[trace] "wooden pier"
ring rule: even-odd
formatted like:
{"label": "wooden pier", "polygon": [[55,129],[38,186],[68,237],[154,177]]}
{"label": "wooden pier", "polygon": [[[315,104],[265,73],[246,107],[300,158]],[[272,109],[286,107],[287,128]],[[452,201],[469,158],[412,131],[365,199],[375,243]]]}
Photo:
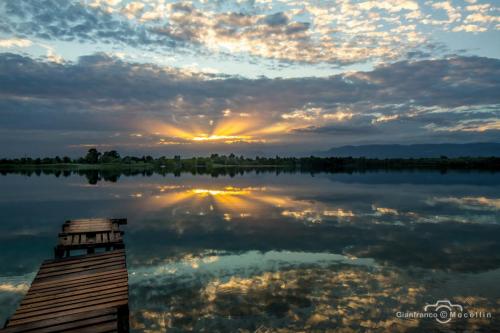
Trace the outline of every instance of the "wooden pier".
{"label": "wooden pier", "polygon": [[61,233],[59,233],[59,242],[55,249],[55,258],[61,258],[65,256],[70,256],[72,250],[86,250],[88,254],[94,253],[95,249],[102,248],[107,250],[124,248],[123,239],[122,237],[123,233],[120,229],[120,225],[127,224],[127,219],[79,219],[67,221],[63,224]]}
{"label": "wooden pier", "polygon": [[[84,332],[94,333],[115,332],[120,333],[129,331],[128,316],[128,277],[125,252],[122,237],[122,232],[117,229],[120,224],[125,224],[127,220],[121,219],[117,220],[96,219],[67,221],[63,226],[63,231],[59,236],[59,243],[56,249],[56,259],[47,260],[43,262],[29,290],[18,308],[6,324],[4,329],[0,329],[0,333],[29,332]],[[86,249],[89,254],[76,256],[71,256],[71,251]],[[109,251],[93,253],[99,246]],[[74,236],[78,237],[78,241],[73,242]],[[98,243],[96,235],[100,235]],[[105,225],[111,228],[105,230]],[[119,238],[113,237],[119,234]]]}

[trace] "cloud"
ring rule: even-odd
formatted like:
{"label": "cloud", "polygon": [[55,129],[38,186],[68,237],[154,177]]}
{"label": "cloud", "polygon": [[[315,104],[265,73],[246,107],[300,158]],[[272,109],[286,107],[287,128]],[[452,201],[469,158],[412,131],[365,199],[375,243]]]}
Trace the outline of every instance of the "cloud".
{"label": "cloud", "polygon": [[276,13],[271,15],[267,15],[264,19],[264,22],[270,26],[280,26],[287,25],[289,21],[288,17],[282,12],[281,12]]}
{"label": "cloud", "polygon": [[[325,63],[339,65],[372,62],[390,62],[404,59],[409,52],[438,52],[432,46],[432,36],[427,32],[428,28],[465,33],[469,32],[478,33],[497,29],[500,18],[497,8],[486,4],[473,4],[461,7],[450,1],[422,3],[410,0],[400,1],[365,1],[337,0],[329,4],[306,2],[283,3],[279,6],[258,3],[226,4],[201,1],[164,3],[160,2],[148,2],[96,1],[88,2],[53,0],[26,0],[21,2],[9,0],[0,5],[1,30],[8,33],[48,40],[68,41],[88,43],[104,43],[116,46],[127,46],[164,55],[174,52],[218,57],[231,56],[238,58],[249,56],[255,59],[275,60],[284,64],[318,64]],[[446,13],[446,19],[441,18],[442,12]]]}
{"label": "cloud", "polygon": [[343,108],[339,107],[332,109],[326,109],[322,107],[315,107],[313,103],[312,105],[307,105],[300,109],[293,110],[292,112],[286,113],[281,114],[281,118],[287,120],[310,121],[333,120],[340,122],[347,120],[352,119],[354,113],[351,112],[349,108]]}
{"label": "cloud", "polygon": [[21,48],[28,47],[32,45],[32,43],[30,40],[26,39],[15,38],[12,38],[8,39],[0,39],[0,47],[5,48],[19,47]]}
{"label": "cloud", "polygon": [[435,197],[427,200],[429,205],[434,206],[441,204],[448,204],[455,205],[462,209],[467,210],[492,211],[500,211],[500,199],[483,197]]}
{"label": "cloud", "polygon": [[360,136],[373,133],[378,132],[377,128],[371,126],[365,125],[343,125],[331,124],[333,125],[321,126],[311,126],[300,128],[293,130],[298,133],[324,134],[337,135],[335,136],[352,135],[360,135]]}
{"label": "cloud", "polygon": [[[109,10],[100,10],[101,1],[87,7],[78,2],[57,0],[45,0],[41,2],[34,0],[28,0],[21,3],[16,1],[5,1],[0,7],[0,15],[6,30],[47,40],[80,41],[94,43],[98,41],[116,44],[135,46],[161,45],[165,47],[171,46],[173,41],[162,38],[158,35],[151,35],[144,26],[136,25],[129,21],[120,19]],[[124,8],[125,15],[129,15],[134,8],[133,5]]]}
{"label": "cloud", "polygon": [[391,121],[395,120],[399,118],[399,115],[395,114],[396,115],[382,115],[372,120],[372,122],[373,124],[378,123]]}
{"label": "cloud", "polygon": [[[101,53],[82,57],[76,62],[46,62],[8,53],[0,54],[0,112],[1,128],[13,141],[23,136],[23,131],[44,131],[51,140],[74,145],[95,143],[123,146],[160,147],[161,142],[187,144],[229,141],[275,145],[279,144],[304,145],[331,146],[338,143],[441,141],[499,140],[500,98],[499,94],[500,60],[477,57],[460,57],[439,60],[405,61],[378,67],[372,71],[346,73],[324,78],[274,79],[247,79],[165,67],[149,64],[130,63]],[[130,135],[139,132],[141,137]],[[41,133],[37,140],[43,140]]]}
{"label": "cloud", "polygon": [[468,32],[483,32],[487,30],[485,27],[483,27],[471,24],[464,24],[466,25],[461,25],[454,28],[453,29],[452,31],[457,32],[463,31]]}
{"label": "cloud", "polygon": [[451,1],[445,1],[441,2],[437,2],[432,4],[432,7],[436,9],[441,9],[445,11],[448,17],[448,19],[447,23],[452,23],[460,19],[461,17],[460,11],[452,5]]}
{"label": "cloud", "polygon": [[128,19],[131,19],[137,17],[137,15],[141,12],[145,6],[143,3],[137,2],[131,2],[129,3],[123,7],[122,12]]}
{"label": "cloud", "polygon": [[435,131],[461,132],[475,132],[496,131],[500,130],[500,120],[497,118],[490,118],[488,119],[483,119],[461,120],[457,121],[457,123],[451,126],[438,126],[433,123],[426,125],[428,129]]}
{"label": "cloud", "polygon": [[415,1],[406,1],[390,0],[388,1],[366,1],[360,3],[359,7],[364,10],[370,10],[374,8],[382,9],[391,12],[399,12],[405,10],[418,10],[420,5]]}

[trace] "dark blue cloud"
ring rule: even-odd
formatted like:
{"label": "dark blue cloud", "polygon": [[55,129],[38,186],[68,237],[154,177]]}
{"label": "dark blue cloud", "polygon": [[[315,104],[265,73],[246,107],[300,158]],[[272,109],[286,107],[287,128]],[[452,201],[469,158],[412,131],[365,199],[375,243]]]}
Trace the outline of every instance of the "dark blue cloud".
{"label": "dark blue cloud", "polygon": [[39,61],[11,53],[0,54],[0,89],[5,97],[37,97],[56,101],[60,98],[89,102],[103,99],[120,102],[140,101],[150,103],[169,100],[179,95],[194,101],[209,98],[236,105],[245,103],[245,99],[259,100],[264,103],[269,102],[279,106],[277,111],[283,111],[309,103],[321,106],[361,103],[384,105],[410,103],[415,106],[430,106],[453,107],[465,105],[480,105],[500,103],[500,60],[475,57],[462,57],[446,60],[402,62],[377,68],[370,72],[360,72],[347,75],[338,75],[326,78],[274,79],[251,79],[209,76],[215,80],[208,80],[206,75],[185,75],[182,71],[146,64],[129,63],[101,54],[81,57],[77,63],[56,63]]}
{"label": "dark blue cloud", "polygon": [[268,15],[264,18],[264,22],[269,25],[272,26],[278,26],[287,25],[289,21],[288,17],[283,13],[281,12],[273,14],[269,15]]}
{"label": "dark blue cloud", "polygon": [[[41,61],[5,52],[0,58],[0,130],[44,130],[48,137],[57,131],[100,131],[105,138],[115,132],[130,132],[136,128],[137,123],[145,119],[168,121],[185,117],[205,116],[209,119],[221,119],[223,110],[230,109],[236,112],[248,112],[270,124],[283,121],[281,115],[312,106],[331,113],[346,109],[356,115],[338,124],[325,122],[312,124],[305,123],[294,132],[299,142],[301,136],[332,136],[332,142],[318,139],[318,144],[338,143],[335,138],[342,137],[345,143],[364,141],[373,142],[415,142],[432,140],[457,142],[500,140],[499,131],[492,128],[479,132],[471,131],[471,127],[487,124],[500,117],[500,60],[475,57],[459,57],[445,60],[402,62],[377,68],[372,71],[338,75],[326,78],[274,79],[247,79],[236,77],[221,77],[198,74],[189,75],[179,70],[163,68],[155,65],[128,63],[101,53],[83,57],[76,63],[54,63]],[[398,116],[390,121],[374,122],[380,116]],[[465,131],[446,131],[458,125],[462,126]],[[430,125],[442,131],[430,131],[424,127]]]}
{"label": "dark blue cloud", "polygon": [[18,1],[14,0],[6,0],[0,7],[0,17],[3,23],[0,27],[3,31],[50,40],[99,42],[146,47],[151,46],[167,48],[176,46],[176,41],[155,33],[140,25],[135,25],[128,21],[120,19],[107,12],[94,8],[82,6],[82,3],[63,0],[46,0],[42,2],[35,0]]}

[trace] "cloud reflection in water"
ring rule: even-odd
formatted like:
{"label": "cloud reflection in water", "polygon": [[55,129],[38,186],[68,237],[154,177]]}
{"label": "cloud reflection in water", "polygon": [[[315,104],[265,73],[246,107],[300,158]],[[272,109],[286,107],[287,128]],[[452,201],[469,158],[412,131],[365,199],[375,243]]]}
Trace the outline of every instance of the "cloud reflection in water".
{"label": "cloud reflection in water", "polygon": [[[305,331],[389,331],[431,331],[436,328],[428,321],[397,321],[393,310],[420,310],[425,303],[448,297],[462,304],[467,300],[474,300],[473,308],[498,309],[500,269],[500,217],[498,213],[498,180],[491,174],[392,173],[315,175],[297,174],[246,174],[242,176],[213,178],[201,176],[163,177],[122,177],[116,183],[102,182],[95,186],[83,186],[85,181],[76,177],[56,179],[42,176],[27,179],[10,175],[1,180],[6,190],[0,196],[0,211],[2,215],[0,250],[2,266],[0,284],[9,284],[0,293],[1,320],[7,317],[22,296],[22,290],[16,286],[31,282],[30,275],[51,252],[61,221],[67,218],[99,216],[126,216],[130,219],[126,229],[127,258],[131,276],[131,308],[134,327],[139,332],[202,330],[213,332],[256,331],[258,323],[264,331],[276,332]],[[450,329],[487,329],[499,323],[479,321],[454,324]]]}

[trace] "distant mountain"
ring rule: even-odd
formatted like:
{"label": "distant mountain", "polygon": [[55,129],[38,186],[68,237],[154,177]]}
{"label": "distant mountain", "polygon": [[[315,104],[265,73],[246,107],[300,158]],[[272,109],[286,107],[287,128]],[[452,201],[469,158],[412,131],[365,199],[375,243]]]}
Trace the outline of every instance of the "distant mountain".
{"label": "distant mountain", "polygon": [[379,158],[407,158],[430,157],[441,157],[439,156],[455,157],[470,156],[468,157],[493,156],[500,156],[500,143],[468,143],[466,144],[417,144],[407,145],[385,144],[374,145],[344,146],[333,148],[320,154],[322,156],[348,157],[349,156],[356,157]]}

